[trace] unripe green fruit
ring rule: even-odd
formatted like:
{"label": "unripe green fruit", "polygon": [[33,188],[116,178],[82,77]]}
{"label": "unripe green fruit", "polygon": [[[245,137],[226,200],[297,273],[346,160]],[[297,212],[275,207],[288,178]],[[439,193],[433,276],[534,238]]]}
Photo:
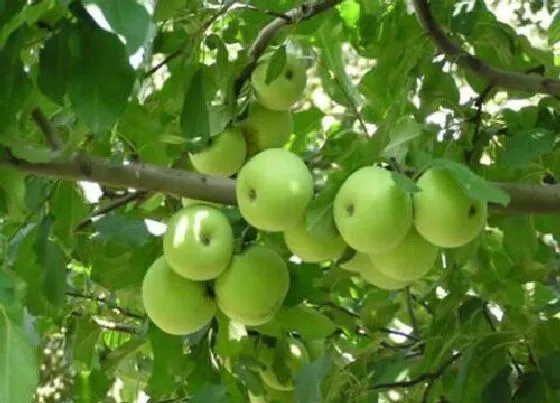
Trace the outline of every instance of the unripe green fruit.
{"label": "unripe green fruit", "polygon": [[412,201],[408,194],[394,182],[390,172],[382,168],[374,166],[367,166],[359,169],[350,175],[342,185],[334,199],[333,211],[336,225],[346,243],[355,250],[367,253],[378,253],[392,249],[403,240],[412,225]]}
{"label": "unripe green fruit", "polygon": [[347,246],[338,233],[321,233],[311,232],[307,230],[305,220],[302,221],[294,227],[289,229],[284,232],[284,238],[287,248],[295,255],[306,262],[318,262],[337,259],[342,255]]}
{"label": "unripe green fruit", "polygon": [[370,284],[379,288],[390,290],[399,289],[405,287],[408,283],[387,275],[379,270],[372,262],[371,255],[361,252],[357,252],[353,258],[341,265],[341,268],[360,274],[364,280],[365,280]]}
{"label": "unripe green fruit", "polygon": [[247,144],[247,155],[252,156],[263,150],[271,148],[281,148],[285,146],[293,132],[294,126],[292,111],[274,111],[266,108],[258,103],[253,102],[249,105],[247,118],[242,124],[242,128]]}
{"label": "unripe green fruit", "polygon": [[234,243],[233,231],[227,218],[219,209],[203,204],[193,204],[182,209],[174,214],[169,220],[163,241],[163,249],[165,257],[168,263],[176,273],[188,279],[200,281],[213,279],[225,270],[232,258]]}
{"label": "unripe green fruit", "polygon": [[304,163],[297,155],[283,149],[273,148],[264,151],[251,158],[242,168],[238,175],[236,183],[236,193],[239,211],[245,220],[251,225],[260,230],[274,232],[287,230],[297,225],[304,217],[309,203],[313,197],[313,177]]}
{"label": "unripe green fruit", "polygon": [[189,334],[197,331],[209,323],[215,314],[217,309],[215,302],[209,293],[205,283],[192,281],[178,275],[169,267],[164,258],[157,258],[144,276],[142,287],[142,300],[146,313],[155,325],[168,334],[179,335]]}
{"label": "unripe green fruit", "polygon": [[271,59],[267,58],[260,61],[257,67],[253,72],[251,78],[251,82],[256,94],[259,103],[272,110],[283,111],[289,110],[303,95],[306,84],[306,67],[304,62],[292,54],[287,54],[286,62],[282,71],[272,82],[266,83],[267,72]]}
{"label": "unripe green fruit", "polygon": [[414,225],[421,236],[436,246],[444,248],[451,248],[463,246],[477,237],[484,228],[487,218],[487,203],[472,199],[455,179],[447,170],[432,168],[424,173],[420,178],[417,183],[421,191],[414,194]]}
{"label": "unripe green fruit", "polygon": [[251,246],[243,254],[234,256],[230,266],[215,280],[214,287],[217,303],[222,312],[231,319],[245,325],[252,326],[262,325],[272,320],[282,305],[287,294],[290,282],[288,269],[285,262],[272,250],[262,246]]}
{"label": "unripe green fruit", "polygon": [[410,282],[418,279],[422,277],[434,266],[438,252],[437,247],[432,244],[419,235],[415,228],[411,229],[403,241],[393,249],[384,253],[370,255],[374,266],[385,275],[404,282]]}
{"label": "unripe green fruit", "polygon": [[198,172],[205,174],[219,176],[228,177],[238,172],[245,161],[247,153],[247,147],[245,137],[239,128],[230,127],[226,129],[219,135],[212,140],[212,144],[207,148],[198,153],[189,155],[191,163]]}

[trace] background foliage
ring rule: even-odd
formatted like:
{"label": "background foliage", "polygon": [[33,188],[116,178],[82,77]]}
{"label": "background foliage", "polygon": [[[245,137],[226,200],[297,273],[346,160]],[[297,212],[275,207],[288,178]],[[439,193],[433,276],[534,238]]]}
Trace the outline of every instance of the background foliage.
{"label": "background foliage", "polygon": [[[248,51],[262,28],[276,16],[301,3],[293,0],[256,0],[235,4],[198,0],[136,1],[0,0],[0,321],[0,402],[69,401],[81,402],[132,401],[150,396],[151,401],[245,402],[247,391],[261,388],[246,331],[232,328],[223,316],[198,333],[184,337],[168,336],[149,323],[142,309],[139,288],[146,269],[161,252],[161,224],[182,205],[179,197],[155,192],[129,194],[121,189],[29,175],[10,162],[49,163],[67,161],[72,155],[95,155],[117,165],[134,161],[191,171],[186,152],[200,149],[232,119],[242,113],[249,94],[247,85],[236,95],[235,82],[252,58]],[[511,402],[552,402],[560,400],[559,250],[560,220],[558,213],[510,212],[494,209],[485,232],[469,246],[445,251],[443,261],[407,292],[376,289],[333,264],[290,264],[293,281],[283,314],[274,325],[250,330],[283,339],[289,333],[309,343],[323,344],[326,352],[302,369],[296,379],[296,395],[299,402]],[[560,174],[560,101],[556,96],[498,89],[444,57],[419,23],[412,4],[406,1],[346,0],[331,9],[277,32],[268,49],[271,53],[285,44],[299,48],[311,64],[307,95],[294,112],[295,128],[289,147],[324,176],[324,185],[309,214],[320,222],[342,180],[356,167],[382,161],[417,171],[432,161],[454,167],[456,176],[471,186],[471,191],[494,202],[507,204],[507,195],[488,185],[489,181],[553,185]],[[554,1],[444,1],[433,4],[432,12],[451,38],[491,66],[504,70],[552,78],[560,76],[560,11]],[[290,258],[280,235],[249,233]],[[224,206],[239,236],[248,236],[247,226],[234,207]],[[220,364],[226,357],[235,362],[231,373]],[[403,186],[412,186],[406,175],[397,175]],[[109,205],[107,215],[95,213]]]}

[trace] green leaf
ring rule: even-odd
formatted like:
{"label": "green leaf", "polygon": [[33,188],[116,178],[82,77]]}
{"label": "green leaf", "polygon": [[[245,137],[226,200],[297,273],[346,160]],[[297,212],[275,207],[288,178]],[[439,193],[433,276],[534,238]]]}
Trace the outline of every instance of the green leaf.
{"label": "green leaf", "polygon": [[105,401],[108,392],[113,383],[107,377],[105,373],[98,369],[94,369],[90,372],[86,370],[78,372],[74,378],[74,381],[72,387],[72,394],[74,401],[84,403],[95,403]]}
{"label": "green leaf", "polygon": [[180,372],[182,364],[186,361],[182,351],[183,347],[182,337],[166,334],[151,323],[148,330],[148,335],[150,342],[153,355],[153,368],[148,385],[149,391],[157,396],[162,396],[172,390],[176,381],[175,376]]}
{"label": "green leaf", "polygon": [[525,214],[517,214],[506,217],[502,225],[503,234],[503,242],[504,248],[513,261],[525,261],[532,260],[533,256],[536,252],[538,247],[538,241],[533,216]]}
{"label": "green leaf", "polygon": [[228,392],[227,388],[223,385],[211,384],[207,384],[194,394],[190,400],[194,403],[205,403],[209,402],[222,403],[229,403]]}
{"label": "green leaf", "polygon": [[556,42],[560,41],[560,14],[557,13],[548,30],[548,41],[550,46],[554,45]]}
{"label": "green leaf", "polygon": [[360,18],[360,4],[355,1],[357,0],[345,0],[337,6],[341,18],[348,27],[356,27],[357,24]]}
{"label": "green leaf", "polygon": [[73,341],[73,357],[75,361],[82,363],[88,368],[92,368],[97,353],[96,348],[97,343],[101,334],[101,328],[93,322],[92,318],[89,316],[83,316],[76,320],[75,327],[76,325],[76,332]]}
{"label": "green leaf", "polygon": [[192,77],[188,89],[185,93],[184,98],[180,121],[182,133],[186,138],[196,142],[206,144],[210,137],[210,118],[209,103],[206,97],[205,83],[206,79],[203,68],[199,68]]}
{"label": "green leaf", "polygon": [[32,89],[32,85],[31,81],[25,72],[23,64],[20,58],[20,44],[19,36],[17,33],[12,36],[2,50],[0,42],[0,120],[2,122],[2,132],[4,131],[4,127],[11,124],[19,110],[23,107],[26,100]]}
{"label": "green leaf", "polygon": [[133,339],[120,346],[115,350],[111,351],[107,356],[103,362],[102,368],[107,375],[112,376],[118,370],[119,366],[124,364],[128,359],[133,359],[135,355],[145,344],[146,340],[142,339]]}
{"label": "green leaf", "polygon": [[113,31],[121,35],[125,38],[128,51],[131,54],[135,53],[138,48],[144,43],[147,37],[150,21],[150,17],[145,7],[141,5],[135,0],[121,0],[117,1],[109,0],[87,0],[83,2],[86,7],[93,4],[99,7]]}
{"label": "green leaf", "polygon": [[531,371],[523,374],[520,379],[519,386],[514,395],[512,402],[515,403],[524,403],[547,402],[547,386],[546,381],[542,373],[537,371]]}
{"label": "green leaf", "polygon": [[4,305],[0,305],[0,386],[0,402],[19,403],[27,403],[31,402],[37,385],[39,380],[39,367],[37,358],[34,349],[28,340],[22,328],[11,320]]}
{"label": "green leaf", "polygon": [[431,161],[431,165],[435,167],[446,169],[463,187],[468,194],[474,199],[488,202],[492,202],[507,206],[510,201],[510,195],[497,187],[496,185],[488,182],[483,178],[477,175],[466,166],[444,158],[438,158]]}
{"label": "green leaf", "polygon": [[53,231],[56,236],[66,245],[70,245],[75,234],[74,230],[80,221],[88,216],[89,212],[89,208],[85,201],[85,197],[82,191],[79,187],[71,183],[61,182],[56,185],[56,187],[50,203],[51,211],[55,219]]}
{"label": "green leaf", "polygon": [[511,373],[511,368],[509,365],[498,372],[496,376],[486,384],[482,393],[481,403],[492,403],[501,402],[505,403],[511,401],[511,395],[512,391],[511,386],[509,380]]}
{"label": "green leaf", "polygon": [[8,214],[4,219],[17,221],[22,220],[25,216],[25,180],[24,182],[25,175],[11,167],[0,167],[0,189],[3,189],[5,198],[4,202],[7,206]]}
{"label": "green leaf", "polygon": [[543,373],[547,381],[550,388],[554,390],[560,390],[560,351],[556,351],[545,356],[538,361],[538,366]]}
{"label": "green leaf", "polygon": [[72,34],[70,39],[71,43],[70,47],[72,56],[68,86],[68,94],[74,110],[80,119],[95,133],[111,129],[125,108],[134,83],[135,76],[132,68],[129,63],[125,48],[116,35],[100,29],[95,29],[88,26],[80,26]]}
{"label": "green leaf", "polygon": [[42,266],[44,275],[43,286],[44,294],[48,301],[55,306],[61,306],[65,298],[66,276],[66,259],[63,251],[58,244],[54,243],[49,237],[53,220],[52,216],[46,216],[42,221],[40,225],[34,247],[37,263]]}
{"label": "green leaf", "polygon": [[324,21],[315,34],[319,46],[321,50],[322,59],[326,64],[329,70],[331,70],[338,84],[343,88],[346,95],[357,108],[362,104],[362,98],[359,92],[346,73],[343,59],[342,44],[340,40],[342,27],[333,17]]}
{"label": "green leaf", "polygon": [[321,396],[321,385],[325,377],[331,369],[333,364],[330,354],[326,354],[317,360],[303,366],[295,375],[295,381],[296,403],[319,403],[322,401]]}
{"label": "green leaf", "polygon": [[321,238],[325,237],[326,238],[337,235],[338,231],[334,222],[333,207],[334,193],[328,189],[322,192],[310,202],[305,216],[306,228],[314,237]]}
{"label": "green leaf", "polygon": [[67,90],[70,71],[70,66],[69,61],[71,57],[70,50],[68,45],[69,37],[69,29],[62,29],[47,40],[40,52],[39,57],[39,73],[37,81],[39,87],[43,94],[59,104],[63,105],[63,99]]}
{"label": "green leaf", "polygon": [[408,149],[408,143],[422,134],[420,126],[413,117],[405,116],[398,119],[394,126],[391,127],[389,134],[390,139],[389,143],[385,148],[383,153],[388,157],[393,157],[399,162],[403,163]]}
{"label": "green leaf", "polygon": [[145,222],[141,220],[131,219],[125,216],[116,214],[110,214],[94,222],[93,226],[98,233],[98,239],[111,241],[113,240],[132,247],[141,247],[147,244],[153,236],[148,230]]}
{"label": "green leaf", "polygon": [[517,133],[512,137],[508,137],[505,142],[505,147],[501,154],[501,162],[506,165],[515,166],[523,166],[539,157],[553,152],[557,136],[554,132],[542,129],[532,129]]}
{"label": "green leaf", "polygon": [[391,174],[392,178],[396,184],[404,190],[409,193],[415,193],[421,190],[414,180],[403,174],[392,170]]}
{"label": "green leaf", "polygon": [[270,58],[268,62],[265,81],[267,85],[274,81],[282,72],[286,64],[287,57],[286,48],[285,44],[277,48]]}

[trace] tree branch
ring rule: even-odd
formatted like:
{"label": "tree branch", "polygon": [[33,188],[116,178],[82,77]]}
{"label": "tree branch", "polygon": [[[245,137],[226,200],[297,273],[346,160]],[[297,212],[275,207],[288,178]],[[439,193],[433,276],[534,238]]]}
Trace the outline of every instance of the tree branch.
{"label": "tree branch", "polygon": [[77,291],[67,291],[65,294],[70,297],[77,298],[85,299],[97,302],[103,304],[107,305],[110,309],[114,309],[122,315],[142,320],[146,318],[142,315],[138,314],[128,310],[112,302],[103,296],[99,296],[87,294],[83,294]]}
{"label": "tree branch", "polygon": [[505,89],[535,93],[545,93],[556,97],[560,97],[560,80],[549,78],[538,77],[522,73],[504,71],[490,67],[479,58],[465,51],[451,40],[437,23],[430,10],[428,0],[413,0],[414,5],[419,21],[424,28],[443,53],[454,60],[460,66],[469,70],[483,79],[487,81],[488,85]]}
{"label": "tree branch", "polygon": [[298,23],[309,19],[316,15],[326,11],[342,2],[342,0],[325,0],[325,1],[313,4],[304,3],[288,11],[275,19],[264,27],[259,33],[257,37],[251,46],[248,53],[250,60],[249,64],[243,69],[235,83],[235,91],[236,97],[240,93],[243,86],[249,78],[257,65],[257,61],[264,52],[279,30],[286,26]]}
{"label": "tree branch", "polygon": [[[88,181],[119,188],[132,188],[140,191],[157,192],[211,202],[236,205],[235,183],[234,179],[205,175],[199,173],[140,163],[131,163],[127,165],[115,165],[102,158],[94,157],[79,154],[67,162],[33,163],[18,159],[8,155],[0,158],[0,166],[7,165],[26,173],[34,175],[51,177],[71,181]],[[560,211],[560,184],[551,185],[516,183],[495,183],[503,190],[510,194],[511,202],[507,207],[491,204],[492,208],[499,211],[516,212],[551,213]]]}
{"label": "tree branch", "polygon": [[405,293],[407,309],[411,322],[412,330],[413,328],[412,332],[413,336],[418,334],[418,327],[416,318],[413,305],[413,300],[410,291],[410,287],[408,286],[404,289]]}
{"label": "tree branch", "polygon": [[456,353],[439,367],[435,371],[422,374],[412,380],[396,382],[388,383],[380,383],[372,386],[370,390],[388,389],[401,388],[407,388],[426,381],[432,381],[438,379],[445,372],[448,367],[458,359],[461,355],[461,353]]}
{"label": "tree branch", "polygon": [[63,143],[60,138],[57,130],[52,123],[44,114],[40,108],[34,108],[31,113],[32,117],[36,124],[42,132],[48,144],[51,148],[55,152],[59,150],[63,147]]}
{"label": "tree branch", "polygon": [[123,206],[133,201],[140,200],[144,199],[147,196],[148,192],[144,191],[136,192],[129,193],[117,199],[112,201],[105,206],[93,212],[90,216],[78,223],[74,229],[74,231],[78,231],[85,228],[93,222],[93,219],[101,215],[106,214]]}

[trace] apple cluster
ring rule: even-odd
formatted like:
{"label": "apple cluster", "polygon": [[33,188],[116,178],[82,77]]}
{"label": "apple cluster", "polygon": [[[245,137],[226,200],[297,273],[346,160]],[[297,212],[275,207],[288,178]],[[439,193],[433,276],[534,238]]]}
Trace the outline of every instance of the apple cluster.
{"label": "apple cluster", "polygon": [[[271,249],[256,244],[239,253],[234,253],[234,236],[230,222],[220,209],[207,203],[189,203],[168,221],[163,241],[163,256],[159,257],[148,270],[143,280],[142,297],[145,310],[152,322],[167,333],[180,335],[195,332],[208,324],[219,310],[236,322],[251,326],[261,325],[271,320],[281,307],[289,288],[289,272],[283,259]],[[240,172],[239,181],[248,187],[247,200],[254,207],[251,216],[258,220],[259,210],[276,209],[278,214],[292,215],[292,206],[297,206],[299,198],[306,205],[313,195],[312,181],[306,167],[297,156],[282,150],[293,131],[292,106],[302,97],[306,83],[306,69],[304,63],[293,54],[288,54],[282,72],[272,80],[266,80],[270,58],[263,58],[251,76],[255,99],[249,104],[247,118],[238,125],[228,127],[212,141],[211,145],[201,152],[189,156],[195,170],[205,174],[228,177]],[[275,163],[286,166],[286,173],[299,178],[303,174],[307,183],[293,190],[291,183],[284,181],[287,192],[278,198],[278,193],[270,190],[274,185]],[[255,169],[260,170],[259,161],[263,161],[267,168],[260,173],[269,174],[257,178],[250,172]],[[282,227],[275,218],[262,225],[270,229]],[[258,193],[253,190],[257,187],[269,189]],[[250,164],[245,164],[248,159],[255,160]],[[271,154],[260,152],[271,149]],[[258,207],[253,201],[258,197]],[[242,166],[245,173],[241,175]],[[287,158],[289,163],[282,162]]]}
{"label": "apple cluster", "polygon": [[[439,248],[458,248],[477,237],[487,221],[487,203],[472,198],[448,170],[433,167],[424,172],[417,181],[420,191],[412,194],[396,183],[390,171],[377,165],[364,166],[351,173],[342,184],[334,198],[331,217],[335,227],[330,231],[309,230],[306,221],[307,210],[314,197],[313,175],[300,157],[284,148],[291,133],[291,108],[302,95],[305,87],[305,68],[296,57],[289,55],[283,70],[277,78],[267,83],[266,77],[268,58],[258,65],[251,79],[256,99],[249,107],[248,119],[240,127],[226,129],[207,150],[190,156],[194,167],[202,173],[227,176],[237,173],[236,196],[239,212],[248,224],[263,232],[282,232],[286,246],[294,255],[307,262],[338,261],[350,248],[356,252],[351,259],[340,264],[341,268],[354,272],[373,285],[385,289],[400,289],[425,276],[435,266]],[[230,222],[221,209],[208,203],[194,202],[173,215],[169,221],[163,241],[163,254],[146,273],[143,285],[143,302],[148,315],[157,326],[170,334],[188,334],[200,329],[211,321],[218,309],[233,321],[249,326],[258,326],[270,322],[282,307],[290,285],[290,277],[286,262],[273,250],[256,243],[239,252],[234,251],[234,236]]]}

